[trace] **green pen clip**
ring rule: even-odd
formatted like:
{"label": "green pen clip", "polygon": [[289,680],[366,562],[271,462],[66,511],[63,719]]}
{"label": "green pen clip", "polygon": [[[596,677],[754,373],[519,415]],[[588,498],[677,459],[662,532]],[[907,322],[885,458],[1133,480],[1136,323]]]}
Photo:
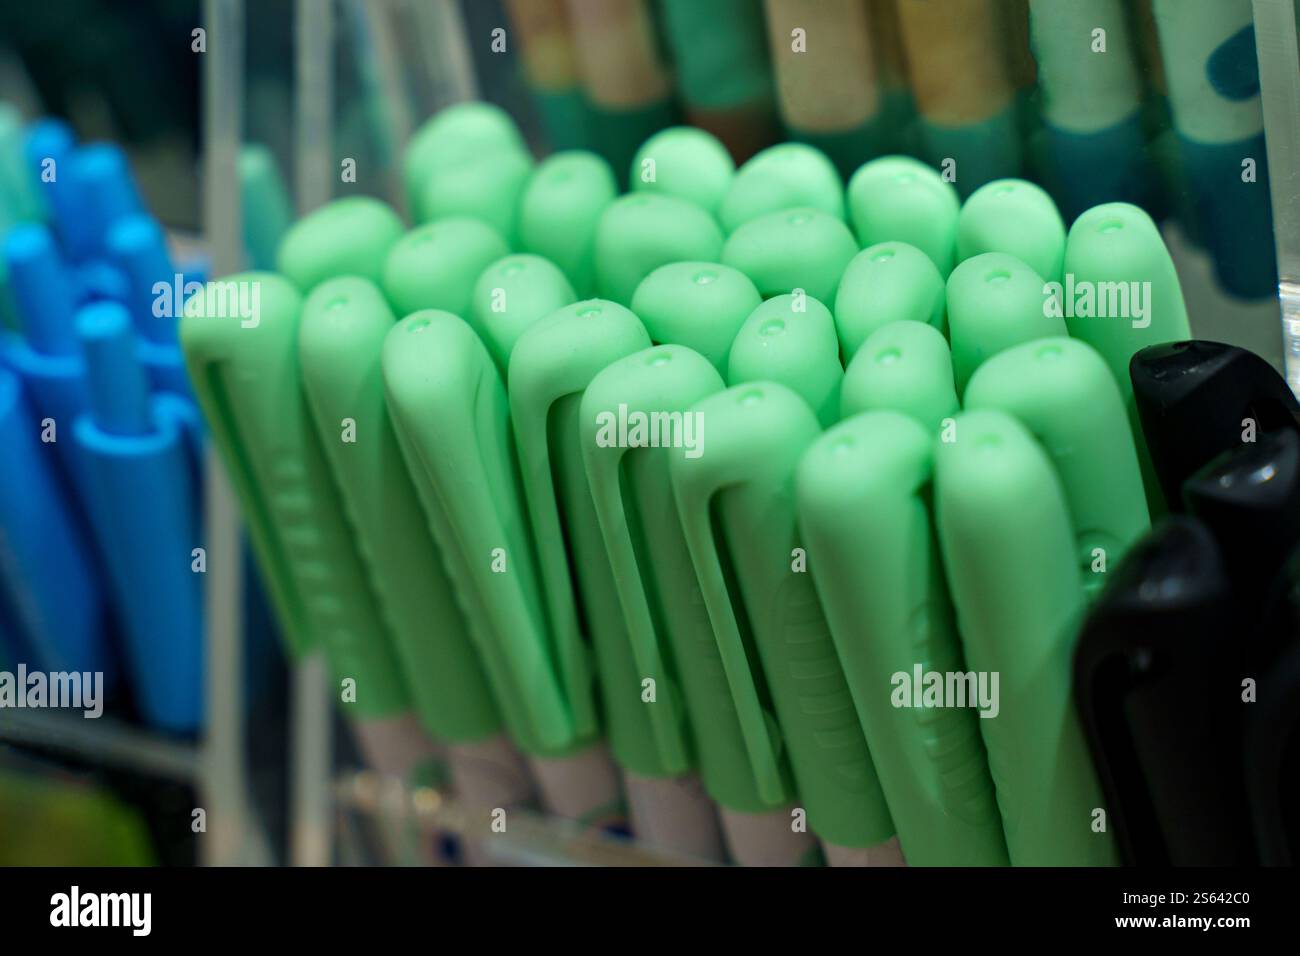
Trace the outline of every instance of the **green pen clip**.
{"label": "green pen clip", "polygon": [[899,674],[911,682],[916,666],[927,672],[951,673],[965,670],[930,514],[934,433],[900,411],[878,410],[858,415],[833,427],[814,442],[799,462],[796,481],[799,527],[807,544],[810,568],[906,858],[911,865],[1007,865],[1007,850],[975,709],[921,707],[921,687],[915,686],[901,706],[894,701]]}
{"label": "green pen clip", "polygon": [[[579,602],[600,670],[610,741],[620,765],[651,777],[688,771],[691,763],[680,706],[671,692],[658,691],[653,706],[641,701],[641,672],[628,640],[582,456],[582,424],[579,411],[583,393],[594,377],[612,362],[650,346],[649,338],[639,320],[628,310],[608,300],[588,300],[564,307],[543,319],[520,338],[510,358],[509,396],[523,481],[551,622],[558,646],[572,654],[567,666],[576,676],[585,665],[579,613]],[[575,601],[575,585],[582,600]]]}
{"label": "green pen clip", "polygon": [[745,743],[763,795],[773,802],[778,798],[776,756],[782,743],[787,749],[811,830],[834,847],[874,847],[895,833],[820,603],[805,569],[797,568],[801,551],[794,506],[794,475],[798,459],[822,432],[807,403],[791,389],[772,381],[737,385],[700,400],[688,410],[708,424],[709,443],[698,457],[676,450],[670,461],[670,473],[679,515],[740,720]]}
{"label": "green pen clip", "polygon": [[733,385],[750,381],[775,381],[791,389],[807,402],[824,426],[837,421],[843,375],[833,317],[825,305],[814,297],[796,294],[776,296],[764,302],[745,320],[732,343],[727,366],[727,381]]}
{"label": "green pen clip", "polygon": [[545,607],[515,469],[506,391],[486,347],[466,322],[447,312],[426,309],[403,318],[387,333],[382,350],[382,373],[388,405],[401,451],[434,539],[438,544],[487,669],[512,738],[529,754],[566,753],[595,733],[594,714],[583,704],[592,689],[571,666],[574,658],[554,646],[545,621]]}
{"label": "green pen clip", "polygon": [[408,679],[408,684],[425,728],[435,737],[454,742],[479,740],[500,728],[500,717],[437,548],[428,532],[387,411],[380,365],[383,342],[396,320],[377,286],[366,278],[342,277],[322,282],[305,300],[297,338],[304,387],[325,456],[339,490],[362,562]]}
{"label": "green pen clip", "polygon": [[965,396],[966,409],[996,409],[1018,418],[1044,447],[1060,479],[1077,541],[1076,553],[1086,593],[1094,596],[1104,584],[1106,567],[1116,565],[1131,545],[1151,527],[1135,444],[1119,390],[1100,356],[1087,344],[1071,338],[1049,338],[1014,346],[986,361],[972,377]]}
{"label": "green pen clip", "polygon": [[698,747],[702,775],[708,793],[724,807],[746,813],[766,812],[788,803],[794,794],[788,770],[774,740],[765,735],[751,740],[754,720],[765,726],[757,690],[741,691],[739,707],[727,678],[680,525],[676,520],[668,469],[672,449],[604,439],[634,436],[602,435],[600,430],[655,414],[681,416],[692,403],[723,388],[723,382],[711,362],[681,345],[660,345],[614,361],[594,377],[584,393],[580,407],[584,461],[596,511],[638,672],[643,677],[655,678],[660,699],[669,662],[675,663]]}
{"label": "green pen clip", "polygon": [[[384,630],[312,420],[300,381],[298,343],[301,296],[289,281],[272,273],[242,273],[211,283],[189,300],[180,324],[180,338],[194,391],[243,507],[251,538],[284,631],[296,653],[322,646],[336,678],[356,680],[355,708],[362,717],[386,717],[409,707],[407,690]],[[231,310],[232,298],[252,308]]]}
{"label": "green pen clip", "polygon": [[965,412],[955,418],[952,433],[938,437],[935,447],[935,515],[943,561],[968,667],[977,674],[998,675],[999,716],[979,721],[995,786],[1010,859],[1013,865],[1112,865],[1118,861],[1114,839],[1104,827],[1105,802],[1074,709],[1071,681],[1073,643],[1084,602],[1073,531],[1061,482],[1046,452],[1018,420],[1002,412],[985,409]]}

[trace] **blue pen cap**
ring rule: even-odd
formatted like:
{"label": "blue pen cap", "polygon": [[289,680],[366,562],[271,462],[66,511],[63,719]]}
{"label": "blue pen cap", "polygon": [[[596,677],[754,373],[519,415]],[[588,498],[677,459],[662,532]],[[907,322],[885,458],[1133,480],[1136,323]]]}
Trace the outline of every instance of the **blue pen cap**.
{"label": "blue pen cap", "polygon": [[64,263],[51,233],[46,227],[36,224],[22,224],[11,230],[4,244],[4,257],[8,268],[10,289],[27,342],[34,351],[43,355],[56,356],[75,354],[77,345],[73,324],[78,297],[78,284]]}
{"label": "blue pen cap", "polygon": [[175,310],[167,308],[163,317],[154,315],[155,285],[161,282],[167,286],[166,294],[170,299],[177,272],[167,248],[165,235],[160,225],[150,216],[138,213],[119,219],[110,229],[107,244],[110,256],[126,279],[127,287],[126,301],[135,328],[141,336],[152,342],[171,345],[177,342],[177,317],[171,314]]}
{"label": "blue pen cap", "polygon": [[77,243],[95,254],[106,254],[108,233],[117,220],[142,211],[142,205],[125,155],[119,147],[106,143],[94,143],[75,150],[71,158],[71,182],[80,207],[76,227],[82,234]]}
{"label": "blue pen cap", "polygon": [[118,303],[102,302],[84,306],[77,315],[76,331],[83,350],[89,395],[88,414],[102,432],[121,436],[142,435],[151,431],[150,396],[147,377],[137,358],[134,330],[126,308]]}
{"label": "blue pen cap", "polygon": [[77,246],[81,234],[75,227],[80,214],[70,169],[72,157],[76,146],[76,137],[69,125],[58,119],[43,119],[32,123],[28,128],[25,146],[25,157],[37,191],[48,217],[69,256],[79,260],[91,250]]}

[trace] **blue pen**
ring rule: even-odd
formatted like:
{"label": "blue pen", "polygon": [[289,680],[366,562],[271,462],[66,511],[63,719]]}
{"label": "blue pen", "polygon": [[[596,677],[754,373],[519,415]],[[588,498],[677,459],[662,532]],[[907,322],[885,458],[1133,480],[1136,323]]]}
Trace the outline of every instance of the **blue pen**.
{"label": "blue pen", "polygon": [[7,593],[5,603],[13,616],[10,625],[18,634],[18,646],[31,657],[25,662],[49,671],[101,671],[107,688],[115,672],[105,632],[104,602],[96,576],[90,547],[61,497],[54,460],[49,449],[41,444],[39,418],[27,401],[20,378],[0,366],[0,446],[5,449],[4,467],[0,467],[0,578]]}
{"label": "blue pen", "polygon": [[55,446],[67,480],[80,487],[79,466],[70,432],[86,401],[84,370],[73,325],[79,297],[73,277],[60,256],[51,233],[44,225],[26,224],[13,228],[3,245],[12,293],[23,334],[6,336],[0,349],[0,358],[21,377],[38,422],[46,432],[45,440]]}
{"label": "blue pen", "polygon": [[111,257],[126,278],[126,305],[138,339],[138,352],[154,389],[189,395],[190,387],[178,341],[177,282],[184,289],[186,278],[176,268],[167,249],[165,235],[157,222],[146,214],[133,213],[117,219],[109,230],[106,244]]}
{"label": "blue pen", "polygon": [[146,373],[139,361],[131,320],[125,308],[117,303],[95,303],[80,310],[75,327],[85,358],[89,399],[87,411],[76,420],[75,437],[81,456],[96,477],[86,499],[96,539],[104,557],[115,602],[122,616],[125,657],[136,702],[149,724],[181,733],[198,730],[203,714],[201,578],[192,568],[193,550],[199,544],[198,511],[199,493],[184,424],[173,397],[151,398]]}
{"label": "blue pen", "polygon": [[76,204],[69,183],[69,163],[76,144],[75,135],[69,126],[61,120],[49,118],[33,122],[28,128],[24,151],[28,170],[46,220],[52,223],[68,253],[78,259],[82,250],[73,250],[78,236],[65,236],[62,231],[75,221]]}

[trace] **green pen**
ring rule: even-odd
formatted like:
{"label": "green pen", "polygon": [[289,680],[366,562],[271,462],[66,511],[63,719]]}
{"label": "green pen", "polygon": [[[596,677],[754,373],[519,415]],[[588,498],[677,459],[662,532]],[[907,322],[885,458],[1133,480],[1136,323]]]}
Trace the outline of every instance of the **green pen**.
{"label": "green pen", "polygon": [[529,152],[516,125],[508,113],[493,104],[481,102],[466,102],[449,106],[439,111],[414,132],[407,144],[403,158],[403,173],[408,207],[416,221],[425,221],[427,217],[423,208],[425,186],[434,177],[444,171],[477,163],[486,156],[512,153],[526,157]]}
{"label": "green pen", "polygon": [[703,858],[719,860],[724,856],[716,815],[692,771],[694,763],[683,704],[670,686],[659,687],[649,703],[622,615],[582,457],[582,427],[579,410],[584,391],[595,375],[615,360],[649,347],[651,341],[635,314],[608,300],[587,300],[556,310],[522,335],[511,354],[508,390],[520,465],[552,629],[563,646],[578,643],[584,630],[593,644],[611,750],[624,772],[634,833],[647,842]]}
{"label": "green pen", "polygon": [[935,443],[935,518],[967,666],[990,685],[997,675],[998,716],[979,720],[1012,865],[1112,865],[1118,862],[1115,842],[1107,828],[1106,809],[1072,702],[1071,673],[1074,637],[1084,602],[1074,535],[1061,482],[1047,455],[1022,424],[1005,413],[986,409],[961,413]]}
{"label": "green pen", "polygon": [[717,261],[723,246],[722,233],[711,215],[692,202],[664,194],[637,192],[619,198],[605,208],[595,232],[595,265],[596,287],[601,296],[628,307],[639,283],[659,266],[683,260]]}
{"label": "green pen", "polygon": [[801,143],[783,143],[764,149],[745,162],[737,171],[717,210],[719,221],[729,234],[745,223],[764,215],[795,207],[811,207],[842,220],[845,214],[843,182],[838,172],[828,158],[816,148]]}
{"label": "green pen", "polygon": [[731,346],[740,328],[763,300],[747,276],[735,269],[715,263],[685,261],[661,266],[648,275],[637,287],[630,308],[642,321],[653,342],[684,345],[700,353],[724,373]]}
{"label": "green pen", "polygon": [[520,247],[523,251],[543,256],[562,268],[579,297],[589,297],[595,290],[594,242],[597,225],[605,209],[617,196],[617,187],[610,165],[598,155],[583,150],[555,153],[538,165],[520,197],[518,226]]}
{"label": "green pen", "polygon": [[247,518],[251,539],[286,638],[296,655],[322,646],[368,757],[383,771],[405,773],[410,755],[390,750],[410,743],[411,701],[396,655],[385,630],[309,412],[299,377],[298,339],[301,296],[289,281],[272,273],[242,273],[211,283],[189,300],[180,323],[180,338],[193,388]]}
{"label": "green pen", "polygon": [[930,324],[942,333],[946,331],[946,302],[944,278],[929,257],[919,249],[904,242],[888,241],[867,247],[850,260],[841,279],[834,301],[835,326],[839,339],[843,361],[848,364],[864,341],[880,327],[899,320],[912,320]]}
{"label": "green pen", "polygon": [[402,316],[424,309],[444,310],[460,316],[470,314],[476,280],[488,266],[508,254],[508,247],[499,234],[483,222],[469,217],[443,220],[416,227],[391,245],[383,262],[379,282],[395,312]]}
{"label": "green pen", "polygon": [[528,755],[545,802],[552,811],[593,824],[618,815],[621,805],[617,776],[599,742],[588,651],[568,634],[551,634],[516,467],[505,387],[485,345],[466,322],[446,311],[420,310],[399,321],[385,336],[381,362],[385,392],[399,447],[433,537],[440,550],[513,741]]}
{"label": "green pen", "polygon": [[948,344],[939,330],[926,323],[904,320],[885,325],[872,334],[857,352],[845,371],[841,390],[840,417],[844,420],[867,410],[894,410],[908,414],[923,426],[928,434],[937,434],[945,421],[958,411],[959,405],[954,384],[952,358]]}
{"label": "green pen", "polygon": [[[732,858],[743,865],[799,865],[817,854],[811,836],[792,825],[794,791],[787,760],[772,740],[753,736],[753,721],[764,727],[772,720],[754,685],[733,696],[679,522],[663,519],[676,513],[669,478],[670,448],[652,444],[644,433],[633,444],[630,423],[648,424],[650,415],[673,416],[684,426],[683,414],[692,403],[724,388],[717,371],[708,360],[682,345],[659,345],[612,362],[590,381],[580,405],[584,463],[602,535],[639,676],[655,680],[656,698],[679,692],[685,699],[706,791],[719,805],[724,834]],[[752,725],[747,738],[743,721]]]}
{"label": "green pen", "polygon": [[382,620],[391,636],[424,730],[447,745],[457,795],[480,810],[483,833],[488,834],[490,809],[525,804],[532,799],[532,784],[521,758],[501,736],[501,717],[435,543],[424,528],[420,507],[400,452],[385,401],[380,363],[383,340],[396,321],[380,290],[369,280],[343,276],[318,285],[305,301],[297,338],[304,389],[324,454],[336,484]]}
{"label": "green pen", "polygon": [[633,159],[630,174],[631,191],[661,193],[690,201],[711,214],[716,213],[734,178],[735,164],[727,150],[717,138],[704,130],[679,126],[660,131],[645,141]]}
{"label": "green pen", "polygon": [[1065,225],[1053,200],[1041,187],[1021,179],[999,179],[985,184],[971,194],[963,204],[957,220],[956,253],[958,263],[983,253],[1002,252],[1017,256],[1046,281],[1060,281],[1062,272],[1066,234]]}
{"label": "green pen", "polygon": [[747,221],[732,232],[722,247],[720,262],[746,273],[765,298],[801,290],[823,302],[833,302],[841,278],[847,265],[859,250],[852,234],[842,220],[812,207],[796,207],[769,213]]}
{"label": "green pen", "polygon": [[[901,412],[882,410],[860,414],[830,429],[813,443],[798,464],[796,484],[799,527],[808,546],[809,565],[906,859],[912,865],[1006,866],[1007,852],[974,702],[955,708],[922,707],[919,686],[902,702],[897,692],[918,666],[924,673],[959,673],[965,670],[930,514],[934,432]],[[910,323],[937,335],[931,327]]]}
{"label": "green pen", "polygon": [[384,203],[368,197],[348,197],[328,202],[300,219],[285,232],[276,255],[276,269],[304,292],[328,278],[341,275],[353,275],[379,282],[386,258],[403,234],[405,228],[396,213]]}
{"label": "green pen", "polygon": [[1191,338],[1186,308],[1174,264],[1154,222],[1141,208],[1125,203],[1109,203],[1097,206],[1080,215],[1068,232],[1064,262],[1064,281],[1058,290],[1061,310],[1070,335],[1093,346],[1107,362],[1126,400],[1132,392],[1128,371],[1130,358],[1143,347]]}
{"label": "green pen", "polygon": [[503,378],[507,379],[508,364],[515,344],[524,333],[541,318],[575,301],[576,295],[568,280],[558,266],[540,256],[525,254],[515,254],[496,261],[483,270],[474,287],[471,307],[466,317],[487,346]]}
{"label": "green pen", "polygon": [[[1078,217],[1067,235],[1063,283],[1053,289],[1070,336],[1088,343],[1101,354],[1115,378],[1129,414],[1130,427],[1136,437],[1142,434],[1132,396],[1129,363],[1135,353],[1148,346],[1192,337],[1177,271],[1155,224],[1144,210],[1126,203],[1109,203],[1094,207]],[[1160,517],[1167,510],[1143,440],[1136,444],[1151,516]]]}
{"label": "green pen", "polygon": [[794,474],[797,460],[822,431],[814,413],[799,395],[774,381],[741,384],[697,401],[686,413],[708,424],[708,449],[675,450],[669,461],[674,498],[740,720],[746,750],[756,769],[764,770],[775,730],[790,759],[809,829],[819,836],[833,865],[900,865],[895,833],[821,606],[807,572],[794,509]]}
{"label": "green pen", "polygon": [[826,307],[815,298],[784,295],[767,300],[751,313],[735,337],[729,352],[727,382],[732,385],[750,381],[775,381],[791,389],[807,402],[824,426],[838,419],[841,383],[843,376],[833,318]]}
{"label": "green pen", "polygon": [[275,268],[277,251],[283,237],[293,222],[293,209],[281,174],[271,151],[265,145],[249,143],[241,148],[238,160],[238,171],[241,190],[244,242],[249,261],[254,269],[265,270]]}
{"label": "green pen", "polygon": [[1049,287],[1033,268],[1009,253],[989,252],[966,259],[954,269],[947,283],[947,307],[954,372],[959,393],[963,393],[971,377],[982,363],[1003,350],[1027,341],[1066,335],[1065,323],[1052,307]]}
{"label": "green pen", "polygon": [[1121,396],[1103,360],[1088,344],[1063,337],[1038,340],[1010,348],[985,362],[971,380],[965,394],[966,409],[992,408],[1016,417],[1038,439],[1057,470],[1075,531],[1077,558],[1086,593],[1093,597],[1104,584],[1106,569],[1120,561],[1134,541],[1151,528],[1134,441]]}
{"label": "green pen", "polygon": [[955,187],[930,166],[910,156],[884,156],[865,163],[852,175],[847,188],[848,217],[863,249],[885,241],[905,242],[927,253],[945,280],[953,269],[956,244],[956,226],[961,205]]}

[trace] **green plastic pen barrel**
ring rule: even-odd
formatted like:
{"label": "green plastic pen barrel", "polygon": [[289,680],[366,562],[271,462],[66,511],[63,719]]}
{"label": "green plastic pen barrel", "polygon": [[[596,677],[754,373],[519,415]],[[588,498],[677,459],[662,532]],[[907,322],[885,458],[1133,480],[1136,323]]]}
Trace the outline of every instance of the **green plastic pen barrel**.
{"label": "green plastic pen barrel", "polygon": [[[740,863],[799,863],[815,846],[807,834],[792,831],[789,805],[795,795],[787,761],[771,740],[752,757],[746,745],[737,704],[723,666],[674,505],[669,478],[670,448],[618,441],[600,440],[600,429],[638,421],[643,414],[680,415],[697,400],[724,388],[722,380],[709,360],[682,346],[660,345],[613,362],[593,378],[580,403],[584,461],[596,511],[637,666],[641,678],[665,675],[671,662],[676,668],[666,687],[660,679],[657,694],[679,692],[685,699],[706,791],[722,806],[723,823],[731,853]],[[741,697],[757,707],[758,691],[752,688]]]}
{"label": "green plastic pen barrel", "polygon": [[425,526],[386,407],[380,364],[383,340],[396,321],[378,288],[369,280],[346,277],[322,282],[305,301],[298,339],[303,383],[325,457],[330,465],[383,619],[391,633],[415,703],[427,731],[447,741],[480,740],[498,730],[500,719],[475,648],[472,644],[437,549]]}
{"label": "green plastic pen barrel", "polygon": [[1014,416],[1031,431],[1050,457],[1060,479],[1075,532],[1077,560],[1087,593],[1095,594],[1105,582],[1105,574],[1151,526],[1134,440],[1120,393],[1100,356],[1087,344],[1070,338],[1052,338],[1026,343],[1001,352],[983,364],[971,380],[965,395],[966,409],[992,408]]}
{"label": "green plastic pen barrel", "polygon": [[[300,379],[298,343],[301,297],[286,279],[270,273],[243,273],[220,280],[189,300],[180,325],[180,339],[196,395],[245,512],[253,544],[287,638],[297,652],[322,646],[336,680],[355,679],[355,702],[347,705],[363,718],[396,716],[410,706],[394,649],[390,645],[308,409]],[[244,317],[228,314],[231,297],[220,290],[241,290],[252,307]]]}
{"label": "green plastic pen barrel", "polygon": [[486,348],[466,322],[445,312],[426,310],[405,317],[388,332],[382,349],[382,370],[386,396],[401,451],[433,536],[443,555],[513,739],[529,754],[559,754],[570,751],[596,728],[579,724],[566,699],[566,690],[577,692],[581,701],[592,690],[581,672],[581,655],[567,656],[568,672],[552,650],[545,621],[543,600],[515,476],[506,393]]}
{"label": "green plastic pen barrel", "polygon": [[1046,453],[1024,426],[1006,413],[982,409],[957,416],[952,434],[938,437],[935,447],[935,518],[967,666],[978,675],[998,676],[998,716],[979,720],[997,796],[1012,865],[1114,865],[1118,860],[1114,839],[1106,828],[1106,807],[1073,706],[1071,667],[1074,639],[1084,603],[1073,528],[1059,477]]}
{"label": "green plastic pen barrel", "polygon": [[[895,833],[820,603],[800,556],[803,549],[795,518],[794,475],[797,460],[822,431],[808,404],[790,389],[771,381],[740,385],[700,400],[689,411],[708,423],[708,448],[695,457],[680,449],[671,456],[670,471],[678,512],[738,711],[747,751],[756,765],[770,750],[774,716],[782,744],[788,751],[809,827],[826,843],[834,859],[837,848],[870,849],[888,857],[885,844]],[[736,594],[727,585],[729,573],[734,577]]]}
{"label": "green plastic pen barrel", "polygon": [[[799,463],[796,483],[799,526],[808,547],[809,565],[906,858],[911,865],[1005,865],[1009,862],[974,700],[964,708],[931,708],[895,703],[899,674],[910,680],[918,664],[926,672],[961,672],[965,670],[930,514],[931,483],[933,479],[933,433],[899,411],[875,411],[859,415],[832,428],[814,442]],[[919,706],[920,688],[913,688]]]}

